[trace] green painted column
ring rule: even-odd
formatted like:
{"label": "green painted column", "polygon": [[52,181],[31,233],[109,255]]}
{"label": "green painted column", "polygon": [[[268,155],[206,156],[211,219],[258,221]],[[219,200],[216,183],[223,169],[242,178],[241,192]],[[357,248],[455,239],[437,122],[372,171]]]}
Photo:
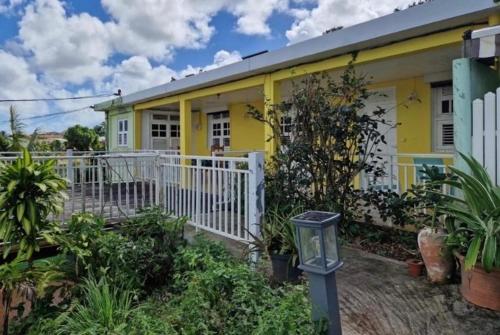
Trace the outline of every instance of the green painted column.
{"label": "green painted column", "polygon": [[457,153],[461,152],[469,156],[472,152],[472,126],[473,122],[472,115],[472,102],[478,98],[483,98],[486,93],[490,91],[494,92],[500,85],[500,76],[498,71],[473,59],[463,58],[453,60],[453,83],[454,117],[454,139],[456,152],[455,157],[455,166],[462,170],[466,170],[466,165]]}

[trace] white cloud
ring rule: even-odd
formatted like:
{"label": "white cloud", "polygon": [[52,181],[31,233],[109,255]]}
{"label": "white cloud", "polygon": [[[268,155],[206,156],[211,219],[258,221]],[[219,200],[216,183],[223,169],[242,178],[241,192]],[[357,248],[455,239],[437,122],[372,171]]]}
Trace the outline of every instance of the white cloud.
{"label": "white cloud", "polygon": [[123,94],[129,94],[144,89],[165,83],[170,81],[172,77],[176,77],[177,73],[164,65],[153,67],[147,58],[143,56],[133,56],[123,61],[113,70],[113,74],[110,79],[103,83],[99,83],[97,86],[97,91],[110,92],[115,92],[119,89],[121,89]]}
{"label": "white cloud", "polygon": [[110,68],[104,64],[113,51],[109,42],[109,33],[106,25],[96,18],[84,13],[77,15],[68,16],[61,2],[57,0],[39,0],[27,6],[25,14],[19,23],[20,27],[19,35],[23,47],[32,53],[35,64],[50,78],[62,82],[67,82],[77,84],[81,84],[88,80],[99,80],[110,73]]}
{"label": "white cloud", "polygon": [[[36,75],[31,72],[28,64],[24,59],[13,55],[4,51],[0,50],[0,96],[4,99],[30,99],[42,96],[47,96],[48,92],[47,88],[39,81]],[[42,102],[24,102],[19,104],[13,103],[21,117],[28,117],[48,112],[48,107],[46,103]],[[0,129],[5,130],[9,127],[4,121],[8,119],[8,110],[11,103],[0,103]]]}
{"label": "white cloud", "polygon": [[207,71],[211,70],[227,65],[240,61],[242,59],[240,54],[238,51],[234,51],[230,52],[225,50],[220,50],[215,54],[213,59],[213,63],[202,67],[195,67],[188,65],[185,70],[180,71],[179,76],[181,78],[191,74],[196,74],[202,71]]}
{"label": "white cloud", "polygon": [[360,0],[356,1],[344,0],[317,0],[317,6],[308,11],[302,9],[289,11],[295,15],[295,21],[291,27],[286,33],[286,35],[291,44],[320,35],[325,31],[331,28],[341,26],[346,27],[384,15],[388,14],[393,12],[395,8],[404,6],[411,2],[410,0]]}
{"label": "white cloud", "polygon": [[20,5],[25,1],[23,0],[0,0],[0,14],[3,13],[9,12],[11,11]]}
{"label": "white cloud", "polygon": [[115,24],[109,26],[112,35],[114,47],[119,51],[129,54],[138,54],[161,60],[170,58],[173,48],[201,48],[209,41],[214,32],[214,28],[210,25],[211,19],[224,5],[224,0],[185,0],[181,1],[159,0],[127,1],[117,0],[102,0],[102,4],[112,17]]}
{"label": "white cloud", "polygon": [[271,29],[268,24],[267,21],[275,11],[286,11],[288,8],[288,0],[261,0],[257,2],[254,0],[243,0],[239,1],[229,1],[228,10],[237,17],[237,31],[243,34],[250,35],[268,35],[271,33]]}

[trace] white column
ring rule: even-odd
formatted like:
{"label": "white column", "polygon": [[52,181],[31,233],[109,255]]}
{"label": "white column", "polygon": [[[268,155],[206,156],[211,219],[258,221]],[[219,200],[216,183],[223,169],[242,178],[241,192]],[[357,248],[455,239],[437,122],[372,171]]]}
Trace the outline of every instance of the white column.
{"label": "white column", "polygon": [[[264,199],[265,195],[264,184],[264,154],[259,152],[253,152],[249,154],[249,191],[249,232],[251,233],[250,240],[252,240],[254,236],[260,239],[262,218],[264,214],[265,207],[265,203]],[[251,258],[252,261],[256,262],[258,258],[257,253],[252,253]]]}

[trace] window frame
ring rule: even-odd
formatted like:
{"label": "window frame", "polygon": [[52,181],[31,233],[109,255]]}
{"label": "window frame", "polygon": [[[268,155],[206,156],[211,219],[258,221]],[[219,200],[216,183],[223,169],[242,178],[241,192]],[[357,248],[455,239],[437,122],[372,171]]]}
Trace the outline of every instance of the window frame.
{"label": "window frame", "polygon": [[[452,144],[443,143],[444,139],[444,126],[450,125],[453,127],[452,134],[454,134],[454,127],[453,88],[451,82],[446,82],[432,85],[431,84],[432,107],[432,125],[433,151],[440,153],[453,153],[455,150],[454,138]],[[448,112],[443,112],[443,106],[448,108]]]}
{"label": "window frame", "polygon": [[[214,143],[214,139],[219,139],[219,147],[221,147],[226,151],[230,150],[231,142],[231,131],[230,112],[227,110],[217,112],[208,114],[209,121],[208,138],[208,147],[211,148],[215,145]],[[226,140],[228,141],[228,145],[226,145]],[[214,134],[215,131],[218,134]]]}
{"label": "window frame", "polygon": [[117,122],[117,146],[120,147],[128,147],[129,129],[129,121],[126,117],[125,119],[118,119]]}

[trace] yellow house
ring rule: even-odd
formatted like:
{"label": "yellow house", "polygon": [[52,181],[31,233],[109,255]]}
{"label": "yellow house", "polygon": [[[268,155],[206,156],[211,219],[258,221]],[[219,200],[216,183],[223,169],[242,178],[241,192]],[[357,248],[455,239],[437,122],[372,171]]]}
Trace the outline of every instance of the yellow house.
{"label": "yellow house", "polygon": [[385,96],[367,102],[368,107],[380,106],[389,109],[388,118],[401,125],[390,131],[384,153],[399,164],[397,170],[388,173],[405,177],[396,183],[402,188],[416,178],[415,164],[430,163],[439,165],[449,163],[455,151],[454,144],[458,135],[454,131],[452,61],[462,57],[463,36],[468,31],[500,24],[500,9],[495,0],[436,0],[425,4],[333,32],[270,52],[243,59],[239,62],[127,95],[96,105],[94,109],[106,112],[108,151],[155,149],[160,150],[178,149],[182,155],[211,155],[214,144],[220,146],[227,155],[235,155],[253,151],[265,151],[267,156],[272,155],[274,146],[268,139],[271,129],[247,115],[247,105],[251,104],[265,113],[268,106],[281,101],[290,95],[292,84],[309,74],[325,71],[333,75],[340,73],[351,59],[353,53],[357,53],[355,64],[358,72],[370,75],[373,89],[385,93]]}

